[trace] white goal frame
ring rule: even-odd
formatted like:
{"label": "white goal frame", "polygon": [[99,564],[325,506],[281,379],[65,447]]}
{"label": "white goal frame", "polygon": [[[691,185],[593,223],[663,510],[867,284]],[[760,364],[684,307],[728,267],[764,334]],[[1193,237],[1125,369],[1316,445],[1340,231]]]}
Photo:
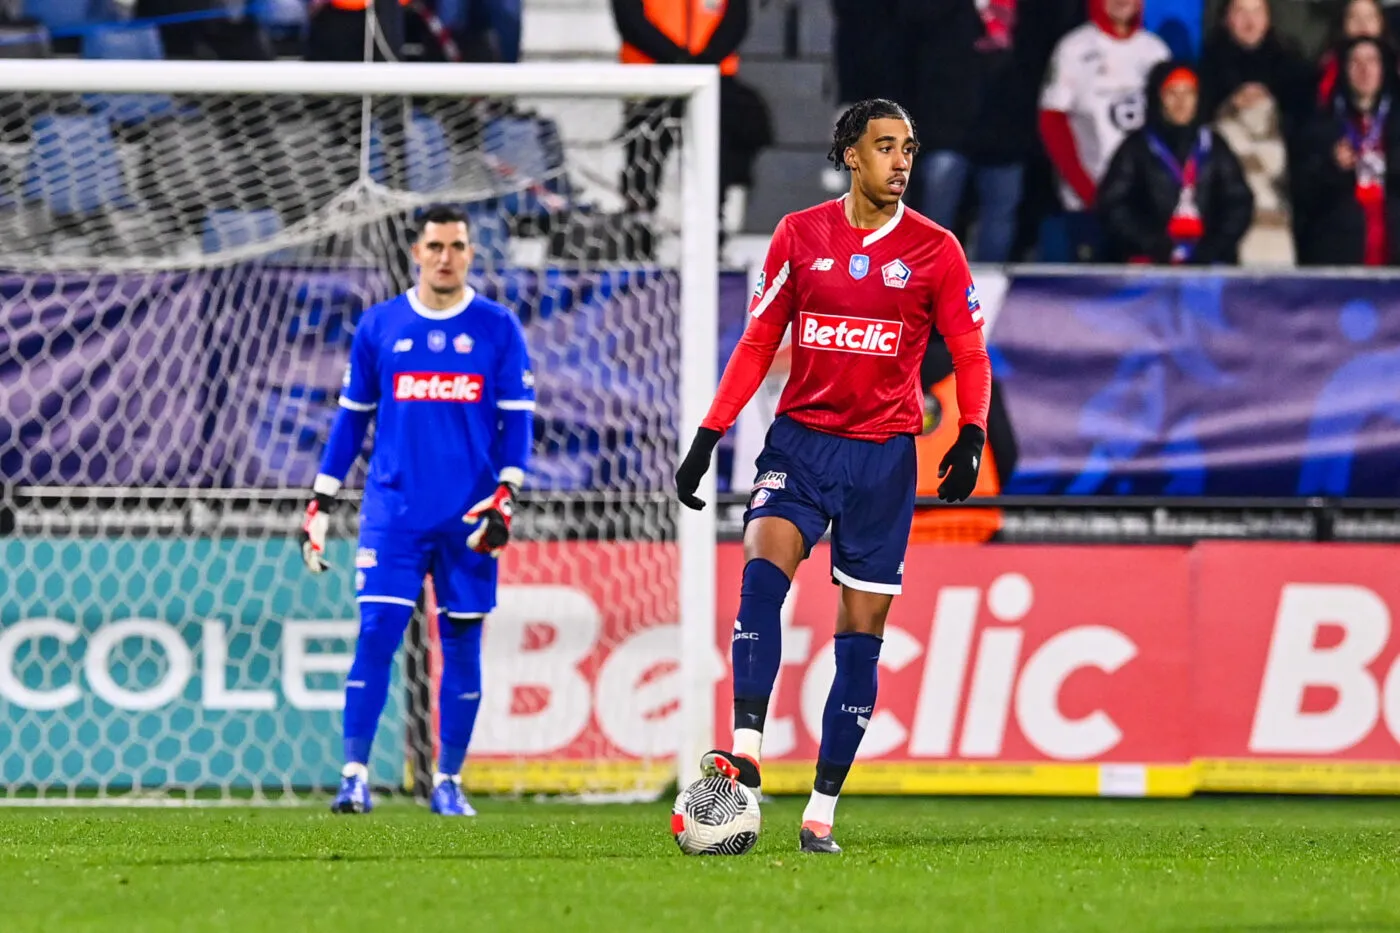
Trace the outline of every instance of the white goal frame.
{"label": "white goal frame", "polygon": [[[711,66],[630,66],[610,63],[472,64],[438,63],[361,63],[51,60],[0,60],[0,92],[64,93],[325,94],[332,89],[337,96],[483,96],[546,95],[552,97],[641,99],[673,97],[686,99],[679,152],[682,233],[678,270],[681,282],[680,360],[678,461],[707,410],[716,385],[718,272],[719,138],[719,71]],[[699,776],[698,759],[714,739],[716,528],[715,477],[710,471],[697,494],[712,505],[700,513],[678,506],[680,665],[682,735],[677,760],[677,776],[683,784]]]}

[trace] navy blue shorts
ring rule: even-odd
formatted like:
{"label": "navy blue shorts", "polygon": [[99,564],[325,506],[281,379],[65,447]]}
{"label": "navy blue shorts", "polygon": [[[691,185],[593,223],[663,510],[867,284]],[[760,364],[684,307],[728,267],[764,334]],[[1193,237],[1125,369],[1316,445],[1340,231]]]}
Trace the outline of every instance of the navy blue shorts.
{"label": "navy blue shorts", "polygon": [[765,446],[756,461],[757,475],[744,521],[774,515],[791,521],[801,531],[808,553],[831,525],[832,532],[832,580],[855,589],[895,595],[901,591],[904,558],[912,524],[917,478],[916,454],[913,436],[899,435],[884,442],[857,440],[826,434],[803,426],[786,417],[778,417],[768,431]]}
{"label": "navy blue shorts", "polygon": [[432,573],[437,604],[441,612],[451,616],[483,615],[495,608],[498,560],[470,549],[465,542],[472,528],[464,523],[457,522],[443,528],[422,532],[362,528],[356,558],[356,593],[358,602],[383,602],[414,605],[421,591],[425,574]]}

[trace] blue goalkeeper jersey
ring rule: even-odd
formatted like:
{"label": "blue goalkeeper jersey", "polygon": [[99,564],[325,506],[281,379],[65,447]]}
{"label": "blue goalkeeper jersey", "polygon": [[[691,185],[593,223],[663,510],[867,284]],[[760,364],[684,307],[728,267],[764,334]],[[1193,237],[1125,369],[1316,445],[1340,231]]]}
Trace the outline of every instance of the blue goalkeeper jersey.
{"label": "blue goalkeeper jersey", "polygon": [[[359,422],[358,430],[334,431],[322,462],[322,472],[341,480],[358,454],[370,412],[377,426],[362,507],[362,527],[425,530],[460,521],[466,510],[493,491],[504,468],[527,469],[533,430],[534,382],[522,328],[512,311],[468,289],[463,301],[440,312],[424,306],[413,291],[370,308],[361,319],[353,341],[340,399],[342,423]],[[353,447],[336,438],[340,432],[352,436]]]}

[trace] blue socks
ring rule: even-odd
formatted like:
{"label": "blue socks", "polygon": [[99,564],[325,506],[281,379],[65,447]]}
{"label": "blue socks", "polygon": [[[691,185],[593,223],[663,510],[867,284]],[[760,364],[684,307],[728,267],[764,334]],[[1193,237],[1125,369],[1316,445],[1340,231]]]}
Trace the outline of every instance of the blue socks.
{"label": "blue socks", "polygon": [[877,671],[882,639],[873,635],[858,633],[836,634],[834,642],[836,666],[835,676],[823,714],[822,731],[814,789],[817,793],[834,796],[839,793],[873,713],[877,692]]}
{"label": "blue socks", "polygon": [[354,658],[346,683],[346,696],[343,720],[343,750],[346,763],[367,764],[380,716],[386,701],[393,659],[412,615],[413,607],[394,603],[360,602],[361,621]]}
{"label": "blue socks", "polygon": [[483,623],[481,618],[454,619],[443,615],[439,629],[443,660],[443,670],[439,697],[441,746],[438,771],[455,776],[461,772],[480,706],[481,692],[481,643]]}
{"label": "blue socks", "polygon": [[734,728],[762,731],[769,701],[781,663],[781,609],[791,584],[787,575],[769,560],[753,559],[746,563],[743,574],[740,603],[731,646],[731,654],[734,683]]}

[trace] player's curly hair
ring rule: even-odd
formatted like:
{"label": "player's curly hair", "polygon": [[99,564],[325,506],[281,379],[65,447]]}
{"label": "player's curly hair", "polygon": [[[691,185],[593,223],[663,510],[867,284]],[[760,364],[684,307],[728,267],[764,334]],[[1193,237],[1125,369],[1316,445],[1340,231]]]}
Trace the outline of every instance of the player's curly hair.
{"label": "player's curly hair", "polygon": [[[855,145],[863,134],[869,121],[876,119],[902,119],[908,121],[912,129],[914,125],[907,111],[900,104],[888,99],[874,98],[860,101],[849,108],[839,117],[834,132],[832,146],[827,157],[839,171],[845,168],[844,153],[847,148]],[[917,130],[914,135],[917,141]]]}

